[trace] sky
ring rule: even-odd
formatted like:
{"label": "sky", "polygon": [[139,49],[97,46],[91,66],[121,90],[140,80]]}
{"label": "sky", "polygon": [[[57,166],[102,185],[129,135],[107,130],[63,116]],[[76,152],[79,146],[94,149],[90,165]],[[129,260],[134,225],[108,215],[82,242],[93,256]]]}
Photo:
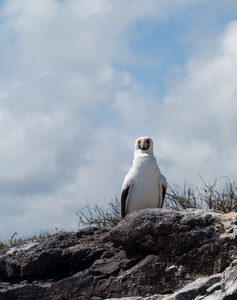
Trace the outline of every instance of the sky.
{"label": "sky", "polygon": [[26,237],[50,229],[78,230],[77,212],[88,204],[103,206],[112,199],[120,196],[122,182],[132,163],[135,140],[141,136],[150,136],[154,142],[154,150],[161,172],[165,175],[170,186],[187,182],[198,186],[201,181],[199,174],[207,183],[226,175],[232,181],[236,181],[237,171],[237,134],[237,2],[233,0],[222,1],[218,0],[113,0],[0,0],[0,206],[0,240],[9,239],[15,231],[19,237]]}

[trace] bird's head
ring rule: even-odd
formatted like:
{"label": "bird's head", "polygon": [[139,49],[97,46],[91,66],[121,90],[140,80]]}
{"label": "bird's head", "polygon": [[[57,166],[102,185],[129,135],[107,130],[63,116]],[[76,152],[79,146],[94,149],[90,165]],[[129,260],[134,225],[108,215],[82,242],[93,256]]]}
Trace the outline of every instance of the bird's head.
{"label": "bird's head", "polygon": [[135,143],[135,154],[139,152],[139,153],[143,152],[141,153],[146,153],[152,155],[153,155],[153,142],[151,138],[145,137],[141,137],[137,139]]}

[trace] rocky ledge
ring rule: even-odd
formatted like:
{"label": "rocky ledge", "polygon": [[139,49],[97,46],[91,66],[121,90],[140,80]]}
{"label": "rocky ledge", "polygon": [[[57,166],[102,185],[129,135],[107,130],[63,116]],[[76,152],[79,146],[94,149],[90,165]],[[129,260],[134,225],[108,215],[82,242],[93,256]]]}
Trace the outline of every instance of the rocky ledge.
{"label": "rocky ledge", "polygon": [[212,211],[190,210],[181,211],[169,209],[147,209],[130,214],[111,230],[103,230],[91,227],[80,230],[74,233],[57,234],[46,238],[40,241],[28,241],[19,246],[1,250],[0,255],[0,299],[91,299],[95,300],[106,299],[150,299],[163,300],[220,299],[229,300],[237,298],[237,213],[222,214]]}

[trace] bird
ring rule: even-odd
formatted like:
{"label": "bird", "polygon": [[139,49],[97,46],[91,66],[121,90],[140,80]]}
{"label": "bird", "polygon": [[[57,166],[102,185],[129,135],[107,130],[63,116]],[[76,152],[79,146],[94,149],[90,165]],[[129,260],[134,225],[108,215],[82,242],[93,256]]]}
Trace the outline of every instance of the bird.
{"label": "bird", "polygon": [[153,152],[153,140],[148,137],[141,137],[136,140],[135,145],[134,157],[132,166],[125,178],[122,185],[121,196],[121,212],[122,218],[131,213],[135,211],[147,208],[162,208],[164,201],[166,193],[167,187],[167,181],[164,175],[162,175],[156,161],[155,155],[154,157]]}

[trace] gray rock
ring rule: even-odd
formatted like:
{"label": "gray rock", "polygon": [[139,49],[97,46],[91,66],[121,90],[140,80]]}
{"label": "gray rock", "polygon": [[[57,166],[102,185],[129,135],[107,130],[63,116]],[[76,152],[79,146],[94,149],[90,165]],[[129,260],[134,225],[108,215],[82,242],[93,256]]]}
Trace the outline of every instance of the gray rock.
{"label": "gray rock", "polygon": [[222,276],[218,274],[219,275],[215,275],[205,278],[200,278],[196,280],[182,289],[170,296],[163,298],[166,300],[183,300],[194,299],[199,296],[203,297],[203,294],[207,296],[209,287],[212,287],[218,283],[222,280]]}
{"label": "gray rock", "polygon": [[228,300],[237,299],[237,264],[235,260],[237,252],[237,213],[225,214],[212,211],[190,210],[181,211],[169,209],[147,209],[130,214],[111,230],[101,230],[92,227],[80,230],[75,233],[58,234],[33,243],[28,242],[15,248],[0,250],[0,299],[88,299],[95,300],[108,299],[155,300],[178,300],[223,299]]}
{"label": "gray rock", "polygon": [[226,270],[224,279],[225,281],[225,291],[223,297],[224,300],[232,300],[237,299],[237,260],[235,260],[227,270]]}

